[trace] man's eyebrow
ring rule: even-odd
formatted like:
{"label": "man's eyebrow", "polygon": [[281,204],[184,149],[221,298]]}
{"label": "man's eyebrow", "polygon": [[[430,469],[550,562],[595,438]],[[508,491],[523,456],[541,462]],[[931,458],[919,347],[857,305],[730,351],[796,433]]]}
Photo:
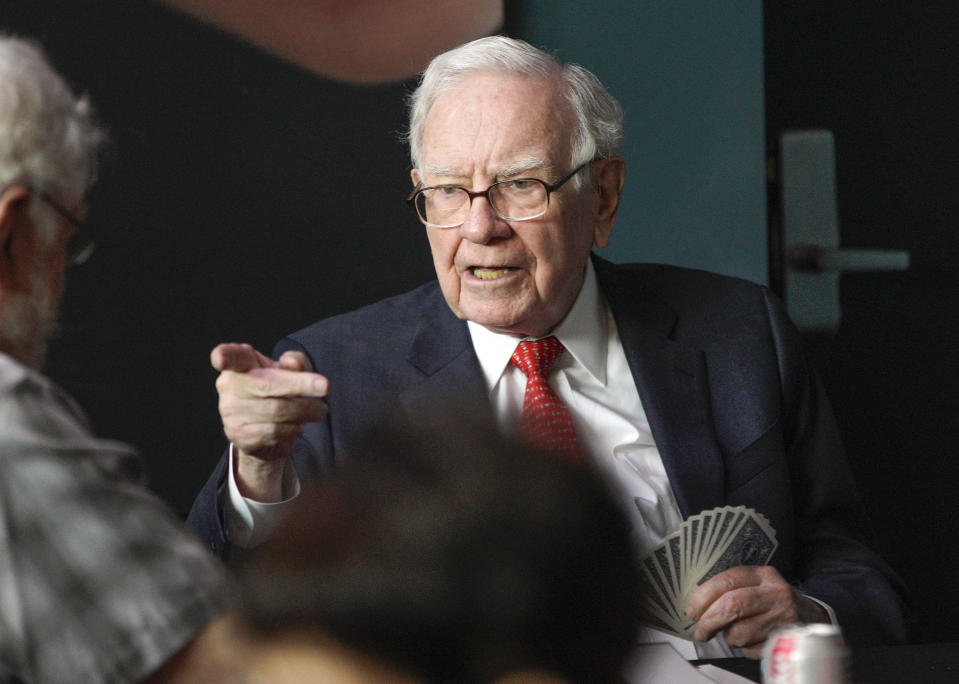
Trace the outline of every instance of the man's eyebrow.
{"label": "man's eyebrow", "polygon": [[465,178],[466,176],[459,170],[449,167],[436,164],[427,164],[425,170],[427,174],[434,176],[457,178]]}
{"label": "man's eyebrow", "polygon": [[[497,179],[515,177],[533,170],[542,170],[549,175],[554,169],[553,165],[538,157],[528,156],[519,159],[500,169],[494,174]],[[431,163],[424,165],[426,174],[436,177],[467,180],[469,175],[460,169]]]}
{"label": "man's eyebrow", "polygon": [[514,162],[497,173],[497,177],[503,178],[507,178],[516,176],[534,169],[541,169],[547,172],[552,171],[552,165],[537,157],[525,157]]}

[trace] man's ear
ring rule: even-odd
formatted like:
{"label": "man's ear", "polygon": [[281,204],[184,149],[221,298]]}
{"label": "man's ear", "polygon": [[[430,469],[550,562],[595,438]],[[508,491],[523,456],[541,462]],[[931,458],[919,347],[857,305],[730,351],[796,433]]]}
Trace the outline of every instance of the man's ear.
{"label": "man's ear", "polygon": [[410,173],[412,182],[415,187],[420,181],[420,175],[418,169],[412,168]]}
{"label": "man's ear", "polygon": [[24,184],[16,184],[5,189],[0,197],[0,289],[15,289],[17,284],[17,260],[21,261],[19,269],[24,267],[24,254],[26,249],[30,249],[33,239],[33,224],[29,211],[32,194],[30,187]]}
{"label": "man's ear", "polygon": [[606,247],[609,243],[626,175],[625,163],[621,158],[613,157],[595,161],[592,166],[590,180],[598,197],[594,219],[594,243],[601,248]]}

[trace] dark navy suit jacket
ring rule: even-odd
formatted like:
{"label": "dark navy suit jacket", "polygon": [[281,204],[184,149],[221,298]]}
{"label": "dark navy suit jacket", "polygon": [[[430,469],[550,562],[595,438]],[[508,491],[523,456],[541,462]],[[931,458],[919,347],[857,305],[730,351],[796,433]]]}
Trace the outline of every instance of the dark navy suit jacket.
{"label": "dark navy suit jacket", "polygon": [[[784,577],[834,609],[848,642],[858,646],[906,639],[900,585],[894,573],[868,548],[869,526],[844,455],[839,433],[823,390],[806,357],[800,339],[779,302],[766,288],[738,279],[669,266],[642,264],[615,265],[593,256],[600,286],[610,305],[633,376],[683,517],[722,505],[748,505],[766,516],[776,531],[779,546],[771,562]],[[486,388],[465,322],[454,317],[435,281],[406,294],[313,325],[280,341],[274,355],[292,348],[306,353],[316,370],[330,378],[328,419],[308,425],[293,454],[300,479],[310,482],[336,463],[363,456],[358,451],[370,427],[388,417],[429,415],[456,408],[492,421]],[[223,458],[192,508],[188,522],[223,557],[230,550],[216,496],[227,471]]]}

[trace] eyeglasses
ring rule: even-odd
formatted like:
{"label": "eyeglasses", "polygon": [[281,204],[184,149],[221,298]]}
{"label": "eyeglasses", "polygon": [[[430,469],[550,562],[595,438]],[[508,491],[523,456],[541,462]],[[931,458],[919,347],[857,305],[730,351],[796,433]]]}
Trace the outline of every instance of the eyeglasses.
{"label": "eyeglasses", "polygon": [[460,225],[467,219],[473,199],[477,197],[485,197],[496,215],[502,219],[512,221],[525,221],[537,218],[545,214],[548,208],[550,196],[590,163],[586,162],[552,185],[538,178],[520,178],[498,181],[483,191],[471,191],[456,185],[441,185],[426,187],[417,186],[405,201],[415,208],[421,221],[429,227],[442,228],[452,228]]}
{"label": "eyeglasses", "polygon": [[74,233],[69,238],[65,249],[67,262],[74,265],[79,265],[85,263],[95,251],[95,243],[85,232],[84,223],[73,214],[51,197],[49,193],[41,190],[37,194],[64,219],[72,225],[75,229]]}

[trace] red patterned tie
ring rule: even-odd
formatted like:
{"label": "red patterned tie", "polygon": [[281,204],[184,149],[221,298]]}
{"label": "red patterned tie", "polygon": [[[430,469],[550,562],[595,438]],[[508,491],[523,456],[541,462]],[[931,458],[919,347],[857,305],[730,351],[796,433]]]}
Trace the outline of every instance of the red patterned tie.
{"label": "red patterned tie", "polygon": [[533,445],[560,453],[574,460],[580,460],[582,456],[568,409],[548,383],[546,377],[554,363],[564,353],[564,347],[554,336],[538,340],[519,342],[510,361],[527,375],[527,381],[522,414],[522,430],[524,439]]}

